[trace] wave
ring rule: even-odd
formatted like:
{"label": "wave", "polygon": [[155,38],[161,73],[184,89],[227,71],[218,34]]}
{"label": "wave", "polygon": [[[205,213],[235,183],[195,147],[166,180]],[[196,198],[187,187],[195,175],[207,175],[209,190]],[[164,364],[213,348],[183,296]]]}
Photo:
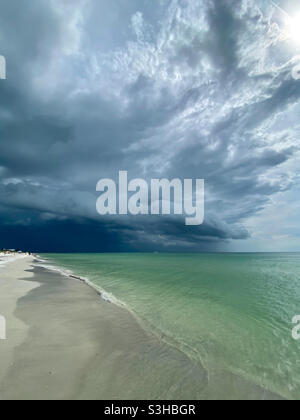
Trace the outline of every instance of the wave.
{"label": "wave", "polygon": [[104,289],[97,285],[86,277],[79,276],[71,270],[53,265],[49,265],[49,261],[44,259],[39,256],[36,256],[36,262],[37,260],[36,266],[49,270],[57,272],[63,276],[75,280],[83,282],[97,292],[100,297],[105,301],[126,309],[129,310],[126,304],[117,299],[113,294],[106,291]]}
{"label": "wave", "polygon": [[[115,296],[102,288],[86,277],[80,276],[69,269],[56,266],[52,259],[44,259],[40,257],[36,258],[36,265],[45,269],[48,270],[54,271],[72,280],[82,282],[97,292],[97,293],[103,301],[113,304],[130,312],[131,314],[143,330],[157,338],[160,341],[182,353],[195,363],[200,365],[206,375],[207,385],[211,382],[211,373],[212,365],[209,360],[209,356],[207,351],[203,345],[198,343],[199,347],[197,348],[189,344],[182,337],[174,336],[171,331],[167,331],[160,326],[159,327],[135,311],[132,307],[121,301]],[[227,366],[226,371],[232,374],[234,378],[238,378],[243,379],[262,388],[266,391],[277,393],[271,386],[264,385],[254,377],[251,375],[247,375],[243,370],[235,369],[231,366]]]}
{"label": "wave", "polygon": [[177,349],[187,356],[192,360],[196,361],[201,364],[204,369],[205,367],[205,363],[198,351],[194,348],[183,341],[176,338],[169,333],[156,326],[148,320],[145,319],[131,307],[117,298],[111,293],[102,288],[86,277],[79,276],[69,269],[60,267],[55,265],[49,265],[49,260],[46,260],[39,256],[35,256],[38,262],[36,265],[45,269],[57,272],[67,278],[83,282],[97,292],[101,299],[112,304],[113,304],[130,312],[135,319],[142,328],[149,333],[153,334],[158,340]]}
{"label": "wave", "polygon": [[[212,372],[219,369],[232,375],[233,380],[240,378],[263,389],[264,391],[275,392],[275,394],[284,395],[281,389],[272,385],[265,377],[261,378],[250,370],[230,363],[223,365],[223,360],[219,357],[215,358],[210,354],[209,350],[211,346],[208,347],[205,342],[198,340],[195,346],[184,337],[178,337],[176,331],[165,328],[161,325],[157,326],[150,319],[146,319],[142,314],[137,312],[130,306],[116,298],[113,294],[108,292],[93,282],[98,278],[91,274],[94,280],[89,278],[80,276],[69,269],[56,266],[60,262],[51,259],[50,257],[46,259],[39,257],[39,265],[45,269],[55,271],[68,278],[83,282],[95,290],[104,301],[114,304],[130,312],[142,328],[149,333],[168,345],[178,350],[187,356],[195,362],[200,364],[207,374],[208,384],[214,380]],[[85,274],[87,272],[80,271]],[[76,271],[75,267],[72,268]]]}

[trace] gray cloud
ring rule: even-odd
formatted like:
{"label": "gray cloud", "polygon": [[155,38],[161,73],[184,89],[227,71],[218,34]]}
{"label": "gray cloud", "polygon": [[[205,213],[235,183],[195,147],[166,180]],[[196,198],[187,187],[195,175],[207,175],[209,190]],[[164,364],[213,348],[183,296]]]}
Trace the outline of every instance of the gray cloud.
{"label": "gray cloud", "polygon": [[[255,228],[254,217],[259,219],[281,194],[293,194],[298,177],[299,139],[300,83],[291,77],[292,58],[299,54],[300,48],[278,38],[280,19],[269,2],[247,0],[157,1],[155,9],[151,0],[117,1],[76,0],[76,6],[66,1],[49,2],[16,0],[0,1],[0,53],[6,56],[8,64],[8,80],[0,82],[0,172],[1,220],[5,230],[2,237],[9,237],[9,229],[23,231],[27,225],[38,226],[49,234],[48,226],[58,234],[77,225],[91,233],[94,229],[108,239],[109,249],[137,250],[227,250],[235,240],[248,241]],[[116,178],[119,170],[128,170],[130,177],[206,178],[206,220],[204,226],[189,229],[177,218],[99,218],[95,209],[97,181],[103,177]],[[282,2],[282,7],[292,7],[292,2]],[[42,246],[35,238],[31,246]]]}

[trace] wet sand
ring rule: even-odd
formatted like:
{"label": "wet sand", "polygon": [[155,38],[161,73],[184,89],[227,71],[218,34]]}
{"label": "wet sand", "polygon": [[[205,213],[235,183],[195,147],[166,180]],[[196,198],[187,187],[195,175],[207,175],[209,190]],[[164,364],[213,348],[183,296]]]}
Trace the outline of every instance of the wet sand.
{"label": "wet sand", "polygon": [[[115,399],[181,399],[222,398],[222,391],[216,393],[211,389],[212,383],[207,372],[199,361],[193,361],[177,349],[161,341],[155,336],[145,331],[128,311],[101,299],[97,292],[82,282],[36,266],[30,257],[6,265],[0,269],[0,313],[7,318],[7,341],[0,341],[0,399],[8,400]],[[230,380],[235,382],[242,399],[276,399],[276,396],[242,380],[224,375],[222,388],[226,389]]]}
{"label": "wet sand", "polygon": [[[187,377],[191,378],[195,371],[205,386],[207,373],[200,366],[196,366],[182,353],[160,342],[153,336],[142,329],[129,312],[101,299],[95,291],[83,283],[35,266],[27,271],[25,280],[17,280],[11,285],[18,300],[12,324],[8,318],[7,340],[0,343],[0,363],[2,374],[0,378],[0,399],[112,399],[131,398],[135,399],[185,396],[182,385]],[[163,396],[155,385],[157,377],[165,376],[163,387],[165,391]],[[2,283],[1,290],[2,301],[6,300]],[[9,361],[4,362],[3,354],[9,354]],[[5,316],[9,313],[1,304],[1,309]],[[12,325],[20,324],[18,332]],[[176,371],[178,365],[184,368]],[[6,273],[12,267],[7,266]],[[24,277],[24,272],[17,275]]]}

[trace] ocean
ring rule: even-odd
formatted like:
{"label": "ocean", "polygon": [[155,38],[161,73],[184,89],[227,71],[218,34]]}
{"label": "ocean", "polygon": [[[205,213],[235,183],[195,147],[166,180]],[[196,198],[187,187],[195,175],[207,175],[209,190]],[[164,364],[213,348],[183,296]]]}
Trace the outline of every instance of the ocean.
{"label": "ocean", "polygon": [[[197,383],[196,373],[184,380],[185,394],[194,399],[236,399],[248,397],[267,397],[270,393],[288,399],[300,399],[300,342],[292,338],[293,317],[300,314],[300,254],[140,254],[131,254],[45,254],[40,256],[47,261],[45,265],[58,268],[67,274],[74,274],[87,279],[101,290],[104,299],[128,309],[135,317],[143,328],[156,336],[160,340],[179,350],[197,365],[202,366],[206,373],[205,384]],[[159,391],[160,381],[158,372],[155,384]],[[146,363],[152,364],[149,356]],[[178,368],[173,362],[172,369]]]}

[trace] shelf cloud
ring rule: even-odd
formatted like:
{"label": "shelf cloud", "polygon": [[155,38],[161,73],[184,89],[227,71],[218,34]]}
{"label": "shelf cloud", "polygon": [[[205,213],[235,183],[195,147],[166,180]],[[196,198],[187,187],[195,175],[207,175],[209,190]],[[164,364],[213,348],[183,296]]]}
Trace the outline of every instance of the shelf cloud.
{"label": "shelf cloud", "polygon": [[[0,235],[5,247],[25,247],[40,251],[202,251],[299,249],[297,226],[299,222],[299,145],[300,81],[293,74],[300,47],[282,38],[278,12],[271,2],[248,0],[154,0],[144,0],[116,1],[76,0],[76,7],[68,1],[0,0],[0,53],[6,60],[6,80],[0,80]],[[205,221],[202,226],[188,227],[176,216],[142,217],[100,217],[96,210],[96,184],[100,178],[117,179],[119,171],[128,171],[130,178],[205,179],[206,190]],[[280,6],[296,7],[296,3],[282,1]]]}

